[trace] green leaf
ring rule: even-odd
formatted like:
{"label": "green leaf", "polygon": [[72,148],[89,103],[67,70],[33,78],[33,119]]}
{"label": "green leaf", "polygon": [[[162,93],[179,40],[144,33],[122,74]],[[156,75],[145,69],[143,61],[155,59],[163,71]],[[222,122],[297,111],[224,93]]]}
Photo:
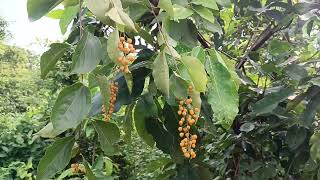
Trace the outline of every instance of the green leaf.
{"label": "green leaf", "polygon": [[197,58],[190,56],[184,56],[186,57],[182,57],[181,61],[187,69],[190,76],[194,85],[195,89],[200,92],[205,92],[206,90],[207,81],[208,81],[206,72],[204,67],[200,60],[197,59]]}
{"label": "green leaf", "polygon": [[255,103],[252,108],[252,112],[253,114],[258,116],[263,114],[272,112],[278,105],[281,102],[287,99],[294,91],[294,89],[292,88],[281,88],[279,92],[274,92],[267,95],[262,99]]}
{"label": "green leaf", "polygon": [[247,123],[242,124],[240,128],[240,131],[244,132],[248,132],[247,133],[253,130],[255,126],[254,127],[254,123],[249,122],[245,122]]}
{"label": "green leaf", "polygon": [[171,75],[169,82],[170,90],[171,92],[174,96],[174,100],[175,104],[176,102],[175,98],[183,99],[183,98],[187,97],[188,93],[187,91],[188,85],[187,81],[185,80],[177,74],[175,73]]}
{"label": "green leaf", "polygon": [[126,13],[122,10],[118,10],[119,15],[122,21],[123,21],[125,26],[126,26],[130,29],[135,31],[136,33],[137,31],[134,24],[134,23],[127,13]]}
{"label": "green leaf", "polygon": [[63,1],[61,0],[28,0],[27,2],[27,6],[28,16],[30,21],[35,21],[39,19],[43,16],[45,15],[55,7],[58,5]]}
{"label": "green leaf", "polygon": [[280,41],[280,40],[279,40],[276,39],[272,40],[268,46],[268,49],[269,53],[275,56],[277,56],[285,53],[289,53],[291,51],[292,47],[290,44],[290,43],[284,41]]}
{"label": "green leaf", "polygon": [[106,155],[113,155],[117,153],[117,148],[115,145],[120,139],[120,131],[117,125],[113,123],[102,121],[95,121],[94,120],[93,125],[95,129],[98,134],[98,138],[102,149]]}
{"label": "green leaf", "polygon": [[62,15],[59,23],[61,32],[62,34],[66,34],[65,33],[67,29],[67,28],[76,15],[77,15],[79,8],[78,6],[68,6],[70,7],[66,7]]}
{"label": "green leaf", "polygon": [[125,73],[124,75],[128,89],[130,94],[132,93],[133,83],[133,78],[132,73]]}
{"label": "green leaf", "polygon": [[191,52],[191,56],[198,58],[203,64],[205,63],[206,59],[206,55],[204,49],[199,46],[198,46],[194,48],[193,48]]}
{"label": "green leaf", "polygon": [[215,0],[209,0],[211,1],[207,0],[192,0],[191,2],[192,4],[201,5],[201,6],[209,8],[215,10],[219,10],[219,9],[217,5]]}
{"label": "green leaf", "polygon": [[92,34],[88,32],[86,32],[79,42],[76,48],[72,58],[72,73],[77,73],[82,74],[87,73],[95,69],[96,67],[102,59],[103,57],[103,53],[102,46],[99,39]]}
{"label": "green leaf", "polygon": [[185,19],[190,16],[194,13],[193,10],[189,9],[179,5],[175,4],[173,6],[173,12],[174,14],[173,19],[176,21],[180,19]]}
{"label": "green leaf", "polygon": [[53,128],[53,124],[50,122],[38,132],[34,135],[38,135],[43,138],[53,138],[57,136],[63,132],[64,131],[60,131]]}
{"label": "green leaf", "polygon": [[87,115],[89,111],[91,106],[91,102],[90,91],[87,87],[83,86],[80,82],[73,85],[65,88],[60,92],[52,110],[51,117],[51,121],[55,130],[60,131],[64,131],[70,128],[75,128]]}
{"label": "green leaf", "polygon": [[304,143],[307,137],[307,132],[306,128],[297,126],[298,125],[293,125],[295,126],[290,127],[286,135],[286,141],[290,149],[293,150],[297,149],[300,145]]}
{"label": "green leaf", "polygon": [[40,62],[41,74],[41,78],[43,78],[44,79],[49,72],[51,70],[54,68],[57,62],[64,54],[70,47],[68,44],[60,43],[53,43],[50,45],[50,49],[42,54]]}
{"label": "green leaf", "polygon": [[118,50],[119,34],[118,30],[116,29],[111,33],[110,34],[108,38],[107,45],[107,51],[108,55],[113,62],[119,65],[120,65],[118,61],[117,60],[118,57],[123,56],[123,53]]}
{"label": "green leaf", "polygon": [[232,4],[230,0],[216,0],[216,2],[220,5],[224,7],[231,7]]}
{"label": "green leaf", "polygon": [[74,6],[79,4],[79,0],[63,0],[62,4],[63,4],[64,7]]}
{"label": "green leaf", "polygon": [[315,161],[319,161],[320,159],[320,132],[315,132],[311,137],[309,142],[311,146],[310,151],[311,158]]}
{"label": "green leaf", "polygon": [[174,12],[171,0],[159,0],[159,2],[158,7],[159,7],[164,10],[172,17],[174,16]]}
{"label": "green leaf", "polygon": [[107,39],[103,37],[99,37],[99,39],[101,43],[102,47],[102,51],[104,52],[103,55],[102,60],[104,65],[108,65],[112,62],[108,55],[107,51],[107,47],[108,43]]}
{"label": "green leaf", "polygon": [[124,126],[123,128],[125,133],[124,140],[128,142],[131,142],[131,134],[134,129],[133,128],[133,119],[132,114],[133,116],[133,111],[135,104],[135,103],[131,104],[126,107],[124,118]]}
{"label": "green leaf", "polygon": [[308,126],[312,125],[315,119],[315,117],[317,113],[320,109],[320,93],[317,93],[316,95],[311,98],[306,106],[306,108],[302,115],[301,116],[301,120],[305,122]]}
{"label": "green leaf", "polygon": [[47,17],[54,19],[61,19],[62,15],[63,15],[64,11],[63,9],[55,9],[57,10],[53,10],[49,12],[46,16]]}
{"label": "green leaf", "polygon": [[167,99],[169,96],[169,69],[165,55],[165,54],[162,50],[156,58],[153,64],[153,69],[152,73],[154,80],[155,83],[157,87],[165,96]]}
{"label": "green leaf", "polygon": [[126,26],[131,29],[135,31],[136,31],[134,23],[128,15],[122,10],[124,9],[119,9],[115,7],[112,7],[107,13],[106,11],[106,16],[107,16],[111,19],[118,24],[125,26]]}
{"label": "green leaf", "polygon": [[38,165],[37,171],[37,175],[36,179],[39,180],[44,180],[48,179],[52,177],[58,172],[64,169],[68,164],[71,158],[71,151],[75,141],[73,137],[64,137],[66,138],[57,139],[52,145],[47,148],[45,154],[41,159]]}
{"label": "green leaf", "polygon": [[88,8],[97,18],[97,19],[106,24],[107,24],[108,20],[108,18],[105,14],[110,8],[110,1],[102,0],[87,0],[85,1]]}
{"label": "green leaf", "polygon": [[295,64],[290,64],[292,65],[288,65],[284,70],[287,75],[292,79],[298,81],[299,81],[304,78],[308,76],[308,73],[306,69],[302,66]]}
{"label": "green leaf", "polygon": [[193,8],[196,12],[197,13],[203,18],[210,22],[214,24],[215,22],[215,17],[214,17],[212,12],[207,8],[200,6],[195,6],[197,5],[193,6]]}
{"label": "green leaf", "polygon": [[216,49],[212,49],[207,51],[211,54],[210,55],[212,60],[220,62],[229,72],[238,90],[239,86],[241,82],[239,77],[235,69],[235,65],[234,61],[230,60],[229,58],[215,50]]}
{"label": "green leaf", "polygon": [[142,98],[138,100],[136,105],[134,109],[134,120],[136,129],[139,135],[146,143],[148,145],[152,147],[153,147],[155,143],[153,139],[153,136],[149,133],[148,132],[146,128],[147,121],[148,121],[157,116],[157,108],[153,100],[152,96],[151,96],[147,94],[143,96],[142,97]]}
{"label": "green leaf", "polygon": [[103,104],[105,108],[108,108],[109,107],[110,93],[110,85],[106,76],[102,75],[97,75],[95,78],[98,83],[99,87],[100,87],[100,91],[102,95],[103,100]]}
{"label": "green leaf", "polygon": [[96,178],[87,161],[86,161],[84,158],[83,163],[85,167],[86,173],[85,174],[88,179],[89,180],[96,180]]}
{"label": "green leaf", "polygon": [[209,57],[212,59],[209,61],[207,61],[207,71],[209,75],[208,92],[208,103],[210,104],[213,111],[216,119],[224,128],[229,129],[232,124],[234,119],[238,112],[239,98],[236,85],[233,81],[230,73],[227,68],[214,57]]}

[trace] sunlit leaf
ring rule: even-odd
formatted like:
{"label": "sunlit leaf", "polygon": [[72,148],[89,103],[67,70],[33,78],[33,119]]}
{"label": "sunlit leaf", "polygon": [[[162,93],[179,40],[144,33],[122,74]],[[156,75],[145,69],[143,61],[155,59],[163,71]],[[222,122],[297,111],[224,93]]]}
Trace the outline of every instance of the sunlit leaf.
{"label": "sunlit leaf", "polygon": [[160,52],[158,56],[156,58],[153,64],[153,69],[152,73],[155,83],[157,87],[165,96],[165,97],[169,97],[169,69],[165,55],[165,53],[164,52]]}
{"label": "sunlit leaf", "polygon": [[45,15],[54,8],[62,2],[64,0],[28,0],[27,2],[27,6],[28,16],[30,21],[35,21],[39,19],[43,16]]}

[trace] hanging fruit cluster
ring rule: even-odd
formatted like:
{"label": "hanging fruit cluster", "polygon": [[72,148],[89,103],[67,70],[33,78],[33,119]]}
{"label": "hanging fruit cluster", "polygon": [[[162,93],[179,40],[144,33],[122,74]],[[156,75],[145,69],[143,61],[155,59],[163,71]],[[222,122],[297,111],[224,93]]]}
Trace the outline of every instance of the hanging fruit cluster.
{"label": "hanging fruit cluster", "polygon": [[86,172],[84,167],[80,166],[78,163],[75,163],[71,164],[71,170],[73,174],[80,173],[85,173]]}
{"label": "hanging fruit cluster", "polygon": [[[196,157],[196,153],[195,153],[194,149],[196,146],[197,139],[197,135],[192,135],[190,132],[191,126],[195,124],[199,118],[199,109],[197,108],[193,108],[192,103],[192,98],[189,96],[188,98],[179,102],[179,108],[178,112],[177,112],[179,116],[182,116],[179,122],[179,128],[178,126],[179,135],[182,139],[180,143],[180,146],[185,158],[192,159]],[[188,94],[191,94],[192,92],[193,87],[190,85],[188,88]]]}
{"label": "hanging fruit cluster", "polygon": [[120,64],[120,71],[124,72],[125,73],[130,73],[129,66],[129,64],[131,64],[135,61],[135,57],[131,54],[129,53],[134,53],[136,52],[135,48],[134,48],[132,43],[132,39],[128,38],[126,42],[124,37],[120,37],[119,40],[118,44],[118,48],[124,55],[117,58],[117,60]]}
{"label": "hanging fruit cluster", "polygon": [[118,87],[118,83],[116,82],[112,82],[110,86],[110,94],[109,107],[107,111],[106,110],[105,106],[103,104],[102,110],[104,118],[105,121],[108,122],[110,120],[111,116],[114,111],[116,99],[117,99]]}

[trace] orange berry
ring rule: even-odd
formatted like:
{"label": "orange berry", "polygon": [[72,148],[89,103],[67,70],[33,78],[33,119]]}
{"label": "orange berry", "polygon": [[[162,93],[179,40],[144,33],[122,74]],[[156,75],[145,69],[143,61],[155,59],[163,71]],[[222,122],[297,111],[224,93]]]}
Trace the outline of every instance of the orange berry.
{"label": "orange berry", "polygon": [[187,114],[185,111],[181,114],[184,116],[188,115]]}
{"label": "orange berry", "polygon": [[188,137],[189,137],[190,134],[189,133],[185,133],[185,136]]}
{"label": "orange berry", "polygon": [[196,144],[192,144],[191,147],[194,148],[196,147]]}
{"label": "orange berry", "polygon": [[120,66],[120,71],[124,71],[125,67],[124,66]]}
{"label": "orange berry", "polygon": [[196,120],[192,119],[188,121],[188,123],[190,126],[194,124],[196,122],[194,121]]}
{"label": "orange berry", "polygon": [[187,149],[186,148],[182,148],[183,153],[186,153],[187,151]]}
{"label": "orange berry", "polygon": [[124,37],[120,37],[119,39],[121,42],[125,41],[125,38]]}
{"label": "orange berry", "polygon": [[188,130],[187,128],[183,128],[183,130],[185,133],[189,131]]}
{"label": "orange berry", "polygon": [[192,103],[192,99],[191,98],[186,100],[186,104],[188,105]]}
{"label": "orange berry", "polygon": [[195,112],[199,112],[199,108],[195,108],[194,110]]}
{"label": "orange berry", "polygon": [[181,132],[183,129],[182,127],[179,127],[178,130],[179,131]]}
{"label": "orange berry", "polygon": [[135,48],[130,48],[130,53],[135,53],[136,52]]}
{"label": "orange berry", "polygon": [[119,57],[118,56],[117,61],[121,62],[123,59],[123,57]]}
{"label": "orange berry", "polygon": [[191,127],[188,125],[186,127],[189,131]]}
{"label": "orange berry", "polygon": [[180,120],[184,122],[185,120],[185,118],[183,116]]}
{"label": "orange berry", "polygon": [[190,154],[187,152],[185,154],[184,152],[184,156],[187,158],[190,158]]}
{"label": "orange berry", "polygon": [[184,101],[180,101],[179,104],[182,105],[184,104]]}
{"label": "orange berry", "polygon": [[179,110],[182,111],[184,109],[183,106],[179,106]]}
{"label": "orange berry", "polygon": [[182,112],[180,110],[177,112],[179,116],[180,114],[181,116]]}
{"label": "orange berry", "polygon": [[128,46],[129,49],[132,49],[133,47],[133,45],[129,43]]}
{"label": "orange berry", "polygon": [[180,147],[184,147],[184,143],[182,141],[180,144]]}
{"label": "orange berry", "polygon": [[127,55],[130,51],[130,49],[129,48],[125,48],[124,51]]}
{"label": "orange berry", "polygon": [[196,153],[194,152],[190,152],[191,158],[195,158],[196,157]]}
{"label": "orange berry", "polygon": [[195,140],[197,139],[197,135],[192,135],[192,137],[191,138]]}
{"label": "orange berry", "polygon": [[127,43],[131,44],[132,43],[132,39],[130,38],[128,38],[127,41]]}
{"label": "orange berry", "polygon": [[190,109],[189,112],[190,115],[194,115],[194,113],[193,109]]}
{"label": "orange berry", "polygon": [[131,72],[130,71],[128,67],[129,66],[125,66],[124,72],[127,73]]}
{"label": "orange berry", "polygon": [[193,143],[191,144],[196,144],[196,140],[194,139],[190,141]]}
{"label": "orange berry", "polygon": [[179,133],[179,136],[182,137],[184,136],[184,133]]}
{"label": "orange berry", "polygon": [[179,125],[182,126],[184,122],[183,121],[179,121]]}

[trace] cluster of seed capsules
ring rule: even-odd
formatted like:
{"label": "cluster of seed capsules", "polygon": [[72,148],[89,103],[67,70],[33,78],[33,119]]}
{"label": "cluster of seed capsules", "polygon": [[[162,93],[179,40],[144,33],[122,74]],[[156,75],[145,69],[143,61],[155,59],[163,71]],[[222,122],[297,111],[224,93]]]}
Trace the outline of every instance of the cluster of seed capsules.
{"label": "cluster of seed capsules", "polygon": [[[188,159],[192,159],[196,157],[196,153],[195,153],[194,149],[196,146],[197,139],[197,135],[192,135],[190,132],[191,126],[195,124],[199,118],[199,109],[197,108],[193,108],[192,103],[192,98],[190,97],[188,98],[180,101],[179,104],[179,108],[178,112],[177,112],[179,116],[182,116],[179,122],[179,128],[178,126],[179,135],[182,139],[180,143],[180,146],[183,153],[184,157]],[[189,95],[192,91],[192,87],[191,84],[188,88]]]}
{"label": "cluster of seed capsules", "polygon": [[107,112],[105,106],[102,107],[103,117],[104,115],[104,119],[107,123],[109,121],[111,117],[113,112],[114,112],[115,104],[117,98],[118,88],[118,83],[116,82],[112,82],[110,86],[110,94],[109,107]]}
{"label": "cluster of seed capsules", "polygon": [[137,50],[133,47],[132,40],[133,39],[128,38],[126,42],[124,37],[120,37],[119,40],[118,44],[118,48],[124,55],[117,58],[117,60],[120,64],[120,68],[119,66],[120,71],[124,72],[125,73],[130,73],[129,66],[129,64],[131,64],[135,61],[135,57],[129,53],[135,53],[136,51]]}

